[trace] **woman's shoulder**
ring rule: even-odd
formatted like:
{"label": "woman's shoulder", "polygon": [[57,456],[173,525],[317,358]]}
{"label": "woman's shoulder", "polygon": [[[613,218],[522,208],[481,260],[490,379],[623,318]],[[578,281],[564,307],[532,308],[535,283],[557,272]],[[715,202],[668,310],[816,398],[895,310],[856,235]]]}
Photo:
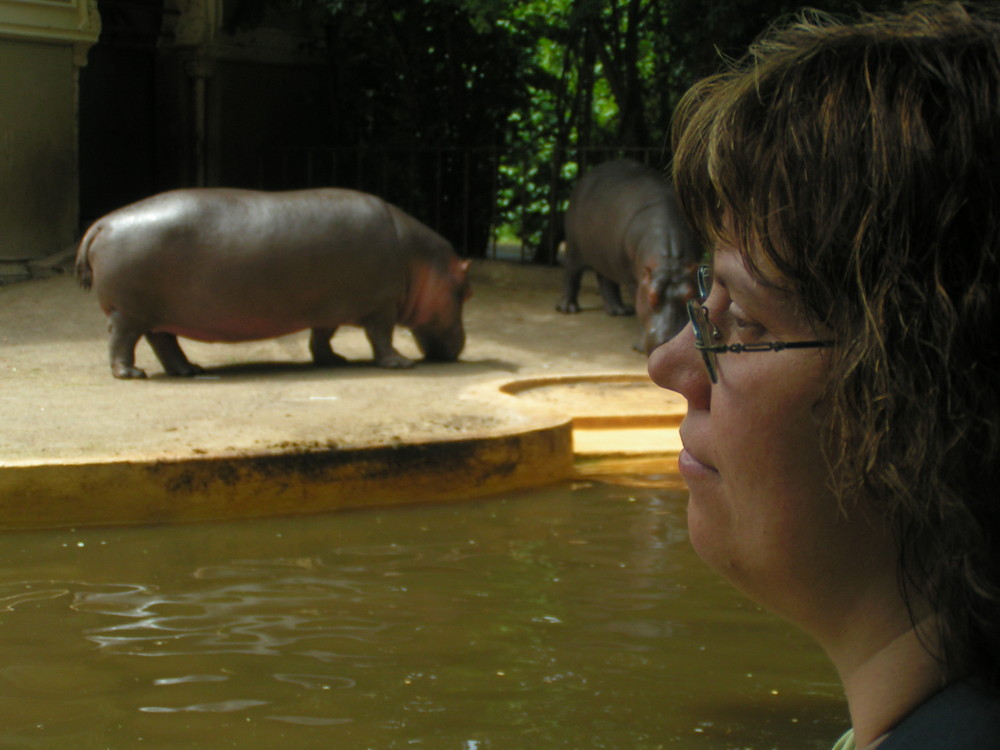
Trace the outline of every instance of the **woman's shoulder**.
{"label": "woman's shoulder", "polygon": [[927,700],[902,721],[879,747],[879,750],[989,750],[1000,748],[1000,693],[984,689],[969,682],[958,682],[947,687]]}

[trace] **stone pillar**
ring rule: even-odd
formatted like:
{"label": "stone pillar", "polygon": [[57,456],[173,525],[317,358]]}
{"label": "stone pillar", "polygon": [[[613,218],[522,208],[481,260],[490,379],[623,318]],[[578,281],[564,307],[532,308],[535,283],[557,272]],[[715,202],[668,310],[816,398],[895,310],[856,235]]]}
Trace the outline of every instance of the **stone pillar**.
{"label": "stone pillar", "polygon": [[175,0],[179,12],[176,25],[173,31],[172,47],[183,61],[183,68],[189,80],[191,123],[190,143],[192,148],[193,174],[196,186],[210,185],[215,158],[209,121],[210,113],[210,80],[214,73],[216,56],[213,48],[219,29],[222,11],[220,0]]}
{"label": "stone pillar", "polygon": [[79,67],[86,64],[87,52],[100,33],[100,22],[95,3],[88,0],[65,0],[59,3],[42,0],[0,0],[0,192],[5,204],[0,219],[0,282],[18,274],[18,265],[68,249],[76,237],[78,217],[78,155],[77,96]]}
{"label": "stone pillar", "polygon": [[191,125],[193,130],[192,136],[195,185],[202,187],[209,184],[209,171],[213,160],[209,157],[212,151],[209,139],[210,130],[208,121],[209,105],[209,82],[214,70],[214,60],[204,55],[198,55],[184,64],[185,71],[192,81],[191,92],[191,109],[193,116]]}

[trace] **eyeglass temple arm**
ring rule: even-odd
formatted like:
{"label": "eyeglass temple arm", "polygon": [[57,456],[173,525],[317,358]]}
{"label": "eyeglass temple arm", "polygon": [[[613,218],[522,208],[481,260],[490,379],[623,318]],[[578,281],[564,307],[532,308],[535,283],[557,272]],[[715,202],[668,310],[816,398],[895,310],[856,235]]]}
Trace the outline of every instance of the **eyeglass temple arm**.
{"label": "eyeglass temple arm", "polygon": [[773,342],[723,345],[705,345],[695,342],[695,348],[699,350],[717,353],[736,353],[770,351],[781,351],[785,349],[823,348],[834,346],[835,342],[831,340],[804,341],[788,342],[777,341]]}

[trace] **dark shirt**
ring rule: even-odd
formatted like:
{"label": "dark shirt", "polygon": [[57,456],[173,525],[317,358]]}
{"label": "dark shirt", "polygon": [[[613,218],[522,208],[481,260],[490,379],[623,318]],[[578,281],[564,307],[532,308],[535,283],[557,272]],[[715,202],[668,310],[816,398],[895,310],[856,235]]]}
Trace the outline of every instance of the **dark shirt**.
{"label": "dark shirt", "polygon": [[877,750],[1000,750],[1000,695],[986,692],[967,682],[959,682],[949,686],[923,703],[897,725]]}

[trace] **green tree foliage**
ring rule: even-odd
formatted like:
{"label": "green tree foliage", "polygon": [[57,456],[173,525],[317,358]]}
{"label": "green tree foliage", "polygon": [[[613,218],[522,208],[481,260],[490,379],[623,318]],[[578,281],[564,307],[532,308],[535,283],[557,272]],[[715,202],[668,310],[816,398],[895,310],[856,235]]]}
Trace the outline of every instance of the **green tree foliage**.
{"label": "green tree foliage", "polygon": [[[668,162],[667,132],[673,107],[690,84],[739,54],[771,22],[798,9],[801,4],[779,0],[728,0],[706,3],[701,0],[412,0],[404,4],[381,0],[321,0],[329,14],[329,43],[337,114],[331,127],[333,142],[354,149],[350,165],[343,166],[359,182],[367,156],[378,157],[389,199],[404,205],[475,256],[484,252],[490,229],[504,224],[533,249],[536,261],[552,262],[561,232],[559,219],[572,182],[588,165],[627,152],[660,167]],[[827,0],[812,5],[834,13],[899,5],[890,2]]]}
{"label": "green tree foliage", "polygon": [[382,1],[337,0],[331,3],[330,49],[333,57],[339,113],[334,127],[338,142],[388,147],[473,146],[503,146],[504,122],[509,110],[528,105],[516,74],[529,66],[528,51],[517,35],[468,11],[462,3],[438,0],[397,3]]}
{"label": "green tree foliage", "polygon": [[664,127],[648,116],[657,97],[650,86],[659,65],[657,43],[664,26],[663,0],[540,0],[516,5],[511,19],[534,45],[525,82],[531,104],[528,109],[510,113],[508,141],[510,149],[502,162],[500,204],[506,223],[515,226],[521,239],[538,249],[534,259],[552,263],[561,231],[559,220],[570,184],[589,163],[601,161],[626,149],[641,149],[643,154],[656,153],[655,142],[662,144]]}
{"label": "green tree foliage", "polygon": [[[535,44],[526,81],[531,107],[511,112],[508,139],[511,148],[501,167],[506,183],[500,198],[505,218],[521,238],[537,249],[535,260],[552,262],[561,233],[560,219],[572,183],[587,166],[619,154],[637,157],[656,167],[665,167],[669,160],[668,128],[673,111],[682,94],[698,79],[716,71],[746,50],[749,44],[772,23],[799,10],[803,3],[784,0],[734,0],[706,3],[701,0],[536,0],[513,9],[514,23],[526,26],[524,37]],[[901,3],[882,0],[824,0],[810,5],[833,14],[898,7]]]}
{"label": "green tree foliage", "polygon": [[331,141],[345,148],[334,170],[337,183],[367,188],[406,208],[453,241],[465,254],[483,254],[492,222],[496,155],[505,145],[508,112],[530,106],[518,75],[530,65],[528,45],[488,14],[490,7],[447,0],[421,0],[395,4],[387,0],[326,0],[330,18],[328,42],[333,73],[335,110]]}

